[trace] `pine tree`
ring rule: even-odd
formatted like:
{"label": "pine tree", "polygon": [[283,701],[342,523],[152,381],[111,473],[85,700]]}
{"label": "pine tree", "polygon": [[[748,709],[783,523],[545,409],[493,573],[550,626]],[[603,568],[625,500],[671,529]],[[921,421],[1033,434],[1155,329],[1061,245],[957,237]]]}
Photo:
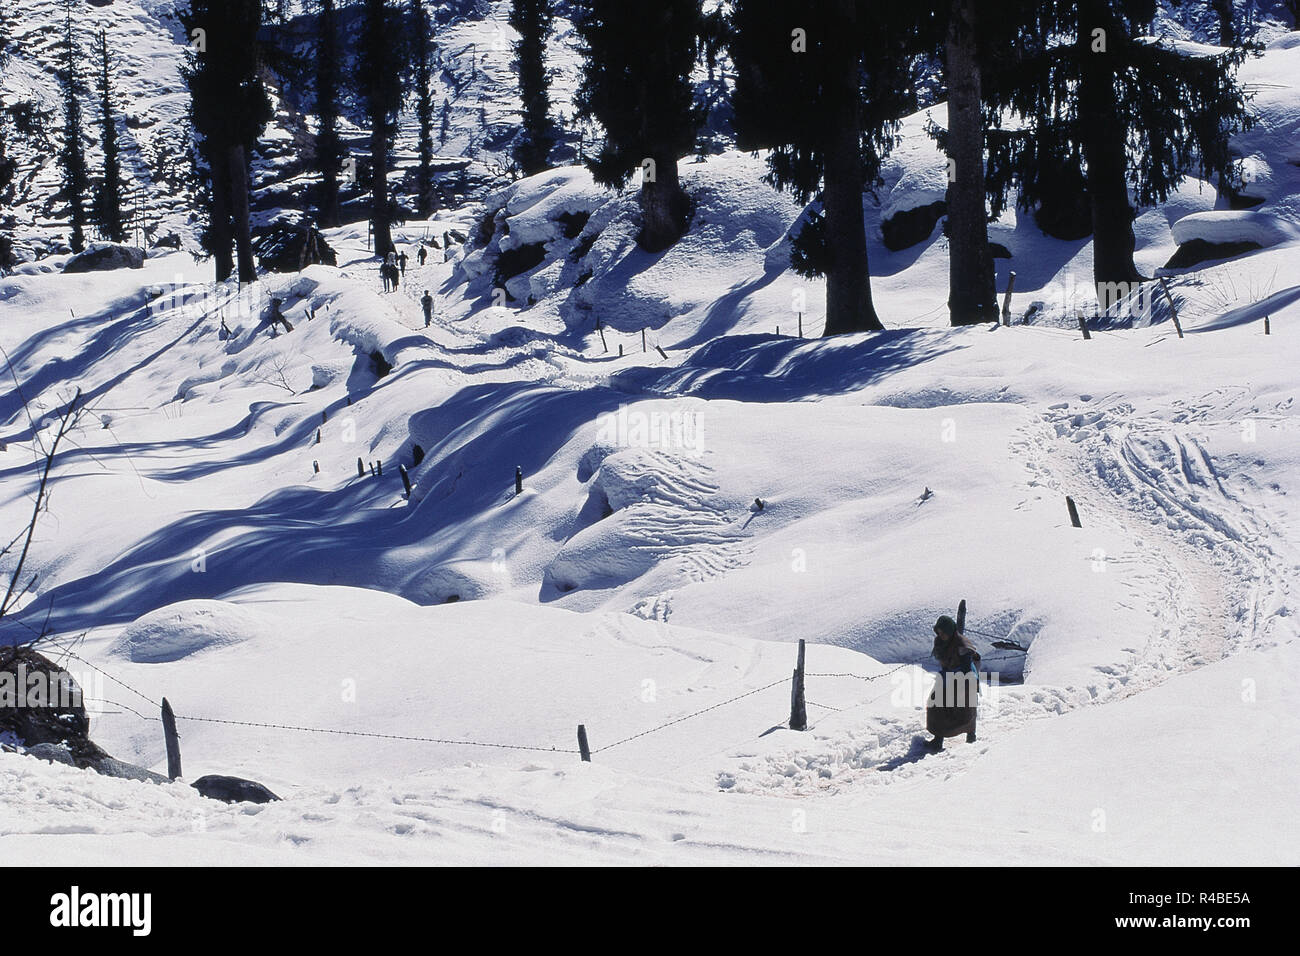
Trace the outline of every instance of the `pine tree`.
{"label": "pine tree", "polygon": [[881,163],[892,147],[908,95],[908,24],[900,18],[907,10],[896,5],[874,9],[871,19],[861,16],[854,0],[833,0],[810,7],[795,7],[781,0],[736,0],[729,44],[737,75],[733,99],[739,145],[746,150],[770,149],[768,180],[805,203],[817,197],[821,210],[812,214],[796,238],[792,264],[804,275],[824,274],[826,278],[826,335],[882,329],[872,298],[862,202],[864,186],[878,182]]}
{"label": "pine tree", "polygon": [[98,56],[99,64],[98,85],[101,119],[101,143],[104,155],[103,177],[96,190],[94,206],[96,222],[102,234],[111,241],[119,243],[125,241],[125,227],[122,209],[122,199],[124,190],[117,138],[116,116],[113,105],[113,93],[111,77],[112,61],[108,48],[106,32],[101,29],[98,39]]}
{"label": "pine tree", "polygon": [[417,209],[420,216],[427,219],[435,212],[432,163],[433,159],[433,126],[435,110],[432,89],[432,51],[431,46],[432,26],[424,0],[411,0],[411,52],[416,90],[416,113],[419,130],[419,162],[417,170]]}
{"label": "pine tree", "polygon": [[68,202],[71,248],[75,253],[85,249],[85,226],[88,220],[85,199],[90,183],[82,138],[83,126],[81,106],[83,83],[79,72],[80,50],[74,35],[72,14],[73,2],[65,2],[65,19],[59,76],[63,99],[64,121],[64,143],[60,153],[60,163],[62,174],[62,195]]}
{"label": "pine tree", "polygon": [[524,175],[533,175],[549,168],[549,155],[555,139],[549,115],[549,77],[545,63],[545,50],[547,38],[552,29],[553,13],[550,0],[512,0],[509,23],[521,36],[514,46],[523,111],[522,134],[515,146],[514,157]]}
{"label": "pine tree", "polygon": [[1093,243],[1094,280],[1103,306],[1108,306],[1132,284],[1143,280],[1134,262],[1135,238],[1130,190],[1141,207],[1163,202],[1185,177],[1194,172],[1206,179],[1217,179],[1221,190],[1232,190],[1237,174],[1227,146],[1231,134],[1252,124],[1235,72],[1248,51],[1243,47],[1215,55],[1193,55],[1146,36],[1156,11],[1156,0],[1059,0],[1028,6],[1020,54],[1007,62],[993,85],[992,110],[1011,109],[1028,122],[1020,131],[997,130],[990,143],[989,188],[996,213],[1009,188],[1016,186],[1025,209],[1039,202],[1065,205],[1056,192],[1081,180],[1086,186]]}
{"label": "pine tree", "polygon": [[[9,195],[10,186],[16,172],[16,164],[7,154],[7,132],[8,112],[0,107],[0,269],[9,268],[13,259],[11,230],[12,226],[12,218],[5,208]],[[10,42],[9,26],[6,12],[0,9],[0,71],[4,67],[9,51]]]}
{"label": "pine tree", "polygon": [[395,117],[400,107],[402,94],[401,59],[393,53],[400,41],[395,19],[385,0],[364,0],[360,37],[359,61],[357,75],[370,126],[372,205],[371,214],[376,255],[383,257],[393,248],[391,225],[393,218],[388,186],[389,153],[396,128]]}
{"label": "pine tree", "polygon": [[316,47],[315,51],[316,65],[314,111],[319,123],[315,143],[316,164],[321,177],[321,188],[318,206],[318,219],[323,227],[339,226],[341,220],[339,179],[343,153],[338,131],[340,64],[341,57],[335,6],[334,0],[318,0]]}
{"label": "pine tree", "polygon": [[189,0],[188,7],[176,11],[191,41],[183,73],[191,93],[191,119],[200,138],[199,149],[209,173],[210,218],[207,245],[214,257],[217,281],[230,277],[234,267],[230,252],[232,237],[237,251],[239,282],[256,282],[256,265],[253,259],[249,213],[250,191],[248,166],[250,154],[272,113],[272,105],[260,79],[258,34],[261,24],[262,9],[259,0]]}
{"label": "pine tree", "polygon": [[659,251],[673,244],[686,231],[690,210],[689,199],[679,183],[678,158],[692,151],[701,117],[690,80],[701,13],[701,0],[662,0],[646,6],[622,0],[580,0],[574,4],[575,26],[583,44],[584,59],[581,83],[576,100],[581,115],[597,120],[605,132],[603,147],[585,160],[598,184],[620,187],[636,170],[642,170],[640,196],[643,224],[638,243],[648,251]]}

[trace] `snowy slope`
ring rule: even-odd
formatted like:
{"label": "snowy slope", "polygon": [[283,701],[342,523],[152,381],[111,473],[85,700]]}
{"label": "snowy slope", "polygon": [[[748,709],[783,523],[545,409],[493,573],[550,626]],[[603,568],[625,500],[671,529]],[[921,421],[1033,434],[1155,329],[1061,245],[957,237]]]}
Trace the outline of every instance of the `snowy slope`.
{"label": "snowy slope", "polygon": [[[1300,578],[1300,437],[1294,368],[1300,310],[1291,168],[1295,45],[1284,37],[1253,64],[1267,121],[1240,145],[1278,185],[1255,210],[1279,235],[1255,254],[1170,275],[1186,338],[1177,337],[1163,301],[1138,320],[1097,323],[1088,342],[1069,326],[1087,304],[1090,246],[1047,239],[1013,213],[992,227],[1018,274],[1013,314],[1042,303],[1032,325],[945,329],[946,251],[940,230],[910,250],[884,249],[879,218],[931,198],[938,154],[913,116],[879,195],[866,201],[876,295],[888,332],[820,340],[822,290],[788,270],[786,234],[802,210],[760,182],[762,159],[730,152],[681,165],[697,209],[686,239],[657,257],[636,250],[633,195],[598,190],[583,170],[559,168],[397,232],[405,248],[455,229],[473,241],[410,268],[399,292],[383,295],[362,225],[332,231],[340,265],[269,278],[242,298],[183,251],[153,256],[143,269],[74,276],[36,270],[0,279],[0,340],[20,387],[0,388],[0,528],[23,527],[35,488],[33,424],[53,416],[79,387],[90,411],[61,453],[28,565],[39,581],[21,614],[0,624],[0,639],[26,639],[45,623],[93,702],[93,737],[118,758],[165,767],[157,707],[165,694],[180,716],[186,778],[229,772],[261,780],[286,799],[265,807],[224,807],[183,787],[129,783],[0,752],[0,854],[23,862],[925,863],[939,850],[972,863],[1296,863],[1294,841],[1285,840],[1296,784],[1297,582]],[[987,671],[978,742],[925,757],[916,745],[929,686],[929,626],[964,597]],[[1190,184],[1139,224],[1144,268],[1166,262],[1186,218],[1216,213],[1213,191]],[[807,640],[809,732],[785,730],[796,640]],[[259,321],[274,294],[295,328],[274,334]],[[428,288],[438,305],[427,329],[417,299]],[[575,753],[581,723],[595,752],[589,765]],[[1064,495],[1077,501],[1083,528],[1070,527]],[[1007,638],[1029,653],[991,648]]]}

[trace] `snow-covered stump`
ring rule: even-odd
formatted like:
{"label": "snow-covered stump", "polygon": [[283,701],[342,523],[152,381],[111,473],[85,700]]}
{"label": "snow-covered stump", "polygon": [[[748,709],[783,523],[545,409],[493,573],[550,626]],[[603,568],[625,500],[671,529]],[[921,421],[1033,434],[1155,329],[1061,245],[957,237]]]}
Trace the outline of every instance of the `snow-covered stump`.
{"label": "snow-covered stump", "polygon": [[789,723],[790,729],[801,731],[807,730],[807,719],[804,680],[805,650],[805,640],[800,638],[798,648],[797,665],[793,672],[791,704],[791,711]]}
{"label": "snow-covered stump", "polygon": [[1076,528],[1081,528],[1081,524],[1076,505],[1071,496],[1066,495],[1066,503],[1072,526]]}
{"label": "snow-covered stump", "polygon": [[164,732],[168,766],[168,776],[169,780],[175,780],[182,776],[179,740],[174,714],[168,700],[164,697],[161,704],[161,716]]}

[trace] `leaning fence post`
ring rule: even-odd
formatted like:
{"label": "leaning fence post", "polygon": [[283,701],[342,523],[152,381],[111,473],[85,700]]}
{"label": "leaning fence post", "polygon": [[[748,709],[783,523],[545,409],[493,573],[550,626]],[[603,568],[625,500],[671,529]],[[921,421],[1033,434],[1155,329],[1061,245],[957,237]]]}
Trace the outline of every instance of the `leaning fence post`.
{"label": "leaning fence post", "polygon": [[585,762],[591,762],[591,755],[586,732],[585,725],[579,724],[577,731],[578,741],[581,760]]}
{"label": "leaning fence post", "polygon": [[1066,500],[1068,510],[1072,526],[1076,528],[1081,528],[1081,524],[1078,512],[1074,501],[1071,496],[1067,495]]}
{"label": "leaning fence post", "polygon": [[964,627],[966,616],[966,599],[961,599],[959,603],[957,612],[956,629],[959,634],[964,633]]}
{"label": "leaning fence post", "polygon": [[1184,337],[1174,300],[1167,283],[1165,277],[1161,276],[1158,280],[1169,302],[1171,311],[1172,319],[1179,338]]}
{"label": "leaning fence post", "polygon": [[791,712],[789,724],[790,729],[801,731],[807,730],[807,720],[804,681],[805,639],[800,639],[798,648],[797,665],[793,673],[791,704]]}
{"label": "leaning fence post", "polygon": [[174,714],[168,701],[164,696],[161,706],[161,714],[164,732],[168,764],[168,778],[174,780],[182,776],[180,749]]}
{"label": "leaning fence post", "polygon": [[1078,323],[1084,340],[1090,340],[1091,337],[1089,329],[1087,325],[1086,317],[1081,313],[1078,317]]}
{"label": "leaning fence post", "polygon": [[1010,305],[1016,279],[1016,271],[1009,271],[1008,284],[1004,296],[1002,307],[1002,324],[1006,326],[1010,326]]}
{"label": "leaning fence post", "polygon": [[399,471],[407,497],[409,498],[411,494],[412,488],[408,472],[404,465],[399,465]]}

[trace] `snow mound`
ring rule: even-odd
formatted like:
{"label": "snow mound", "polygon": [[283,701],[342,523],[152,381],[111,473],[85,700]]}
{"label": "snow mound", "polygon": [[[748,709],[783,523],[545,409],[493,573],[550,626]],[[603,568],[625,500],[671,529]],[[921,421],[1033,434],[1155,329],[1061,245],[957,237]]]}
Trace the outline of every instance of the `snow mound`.
{"label": "snow mound", "polygon": [[1190,214],[1173,223],[1172,232],[1174,240],[1181,245],[1197,239],[1214,244],[1251,242],[1263,247],[1274,245],[1290,237],[1273,216],[1251,210],[1217,210]]}
{"label": "snow mound", "polygon": [[278,629],[276,622],[260,611],[215,600],[198,599],[179,602],[148,613],[126,627],[111,653],[137,663],[169,663],[212,649],[234,645],[247,640],[274,637]]}

